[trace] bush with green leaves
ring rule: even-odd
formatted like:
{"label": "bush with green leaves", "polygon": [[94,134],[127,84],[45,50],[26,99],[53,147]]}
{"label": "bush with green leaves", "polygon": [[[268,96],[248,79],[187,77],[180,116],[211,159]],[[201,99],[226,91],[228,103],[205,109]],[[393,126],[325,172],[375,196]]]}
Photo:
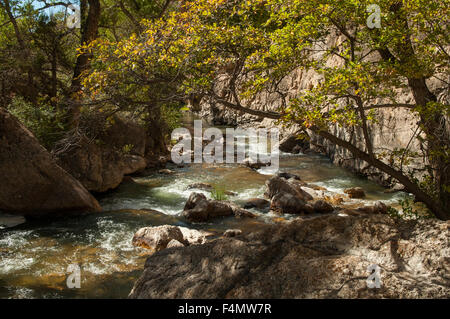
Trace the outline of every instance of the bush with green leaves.
{"label": "bush with green leaves", "polygon": [[10,113],[19,119],[19,121],[31,131],[43,146],[50,150],[51,150],[54,144],[63,136],[65,132],[64,117],[65,113],[61,111],[57,111],[54,107],[44,102],[40,101],[35,105],[32,103],[26,101],[21,97],[15,97],[7,108]]}

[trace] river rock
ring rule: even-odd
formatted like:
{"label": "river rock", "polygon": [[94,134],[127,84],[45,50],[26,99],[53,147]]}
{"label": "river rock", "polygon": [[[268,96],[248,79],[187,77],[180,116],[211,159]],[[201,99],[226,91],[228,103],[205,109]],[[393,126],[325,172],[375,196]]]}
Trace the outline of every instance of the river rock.
{"label": "river rock", "polygon": [[167,244],[166,248],[173,248],[184,247],[186,246],[177,240],[173,239]]}
{"label": "river rock", "polygon": [[283,178],[288,180],[290,179],[294,179],[299,181],[302,179],[297,175],[285,172],[282,172],[277,174],[277,177]]}
{"label": "river rock", "polygon": [[226,230],[223,235],[225,237],[230,238],[238,236],[242,234],[242,231],[239,229],[228,229],[230,230]]}
{"label": "river rock", "polygon": [[26,222],[26,219],[22,216],[13,215],[9,215],[3,214],[0,212],[0,229],[5,228],[10,228],[15,227],[22,224]]}
{"label": "river rock", "polygon": [[140,228],[135,234],[132,241],[133,245],[157,251],[172,247],[184,246],[200,244],[204,244],[207,239],[205,238],[211,234],[209,233],[177,226],[164,225],[164,226]]}
{"label": "river rock", "polygon": [[254,214],[244,210],[233,204],[225,201],[221,201],[211,200],[207,199],[203,194],[197,193],[192,193],[186,203],[184,208],[183,215],[188,221],[193,222],[205,222],[211,219],[219,217],[225,217],[234,215],[236,217],[254,217]]}
{"label": "river rock", "polygon": [[293,195],[289,193],[277,193],[272,199],[271,203],[270,210],[279,214],[304,214],[313,213],[313,207],[298,197]]}
{"label": "river rock", "polygon": [[354,188],[349,188],[344,190],[344,193],[349,194],[347,195],[351,198],[360,199],[365,197],[366,195],[363,189],[359,187],[352,187]]}
{"label": "river rock", "polygon": [[267,191],[265,192],[265,196],[272,200],[275,195],[282,193],[287,193],[292,195],[303,201],[308,201],[313,199],[313,197],[302,189],[300,184],[296,181],[292,179],[288,180],[278,177],[273,177],[266,182]]}
{"label": "river rock", "polygon": [[379,201],[372,206],[363,206],[356,209],[359,212],[367,214],[387,214],[388,212],[388,207],[382,202]]}
{"label": "river rock", "polygon": [[317,200],[313,205],[313,209],[315,213],[330,213],[334,211],[335,210],[333,206],[331,204],[324,200]]}
{"label": "river rock", "polygon": [[207,237],[213,234],[210,233],[205,231],[201,231],[184,227],[178,227],[182,233],[183,235],[184,243],[190,245],[203,244],[207,241]]}
{"label": "river rock", "polygon": [[270,207],[270,202],[264,199],[254,198],[247,200],[244,205],[244,209],[248,209],[252,208],[263,209]]}
{"label": "river rock", "polygon": [[[129,298],[180,298],[187,299],[244,298],[248,299],[309,298],[401,298],[438,298],[447,299],[450,294],[448,261],[450,257],[449,224],[438,220],[398,221],[386,215],[375,215],[353,216],[324,215],[312,218],[295,220],[284,224],[270,225],[256,232],[245,234],[236,238],[219,238],[203,245],[162,251],[152,255],[146,261],[144,271],[133,287]],[[369,289],[366,280],[372,272],[367,268],[372,265],[378,265],[381,269],[381,289]]]}
{"label": "river rock", "polygon": [[9,213],[37,217],[35,216],[61,214],[72,212],[101,211],[101,207],[95,198],[85,189],[83,185],[58,165],[48,151],[42,147],[32,133],[27,129],[14,117],[4,109],[0,107],[0,210]]}

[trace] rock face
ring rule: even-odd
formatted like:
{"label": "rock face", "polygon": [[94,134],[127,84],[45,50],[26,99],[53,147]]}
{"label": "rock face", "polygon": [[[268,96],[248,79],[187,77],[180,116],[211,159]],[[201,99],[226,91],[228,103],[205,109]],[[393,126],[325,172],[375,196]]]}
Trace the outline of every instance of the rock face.
{"label": "rock face", "polygon": [[[303,220],[297,220],[282,226],[270,226],[257,232],[235,238],[220,238],[202,245],[166,250],[155,254],[147,259],[144,272],[130,293],[130,298],[250,298],[447,298],[450,294],[450,282],[448,276],[450,270],[449,223],[432,220],[414,222],[396,221],[385,215],[358,216],[342,217],[335,215],[329,215]],[[380,278],[382,287],[370,289],[366,283],[371,272],[368,267],[377,264],[381,269]]]}
{"label": "rock face", "polygon": [[288,135],[282,140],[280,142],[279,149],[280,151],[290,153],[297,154],[308,149],[309,148],[309,144],[308,142],[304,140],[298,139],[298,134],[296,133],[297,134]]}
{"label": "rock face", "polygon": [[221,217],[233,216],[241,218],[242,217],[249,217],[251,218],[256,217],[251,213],[242,209],[231,203],[223,201],[209,200],[202,194],[198,193],[192,193],[186,203],[184,208],[183,215],[188,221],[193,222],[205,222],[211,219]]}
{"label": "rock face", "polygon": [[206,237],[210,235],[209,233],[181,227],[166,225],[163,226],[142,228],[135,233],[132,242],[134,246],[137,246],[150,249],[156,251],[160,251],[166,248],[177,247],[182,247],[197,244],[202,244],[206,242]]}
{"label": "rock face", "polygon": [[[420,143],[413,137],[417,128],[418,118],[406,108],[383,108],[378,110],[377,124],[372,123],[368,126],[371,132],[370,137],[374,146],[375,152],[388,152],[408,147],[411,152],[420,152]],[[200,103],[200,115],[205,119],[214,124],[224,124],[236,126],[262,126],[268,128],[279,127],[282,138],[280,146],[280,150],[287,152],[298,152],[304,145],[296,145],[299,127],[294,125],[289,128],[278,126],[274,120],[265,119],[232,110],[205,98]],[[334,163],[366,176],[386,186],[391,186],[396,182],[392,178],[376,169],[368,166],[366,162],[356,158],[348,151],[314,134],[309,131],[311,150],[323,153],[332,159]],[[321,76],[312,70],[297,69],[283,79],[280,85],[289,98],[298,97],[301,92],[312,88],[321,81]],[[283,106],[279,94],[263,92],[252,97],[245,105],[251,109],[263,111],[277,111]],[[364,138],[361,129],[346,130],[336,125],[330,129],[332,133],[361,147],[364,147]],[[448,104],[448,84],[438,79],[431,78],[426,80],[431,91],[437,95],[439,101]],[[414,103],[413,94],[408,88],[397,91],[396,102],[408,104]],[[417,158],[402,167],[415,174],[414,168],[423,168],[424,163],[422,158]],[[224,96],[227,89],[227,83],[226,79],[215,84],[219,96]],[[344,38],[331,35],[326,44],[332,47],[342,42]],[[342,63],[342,59],[336,56],[329,58],[328,67],[336,66]],[[377,101],[382,105],[385,101]]]}
{"label": "rock face", "polygon": [[160,155],[164,155],[164,150],[157,148],[153,149],[155,142],[146,130],[136,124],[123,120],[119,118],[115,118],[113,124],[98,136],[97,142],[84,138],[74,147],[58,155],[59,164],[76,178],[89,190],[95,192],[105,192],[120,185],[125,175],[142,171],[147,167],[158,167]]}
{"label": "rock face", "polygon": [[5,212],[33,216],[72,212],[98,211],[102,210],[96,199],[75,179],[58,165],[49,153],[43,148],[32,134],[15,118],[0,107],[0,210]]}

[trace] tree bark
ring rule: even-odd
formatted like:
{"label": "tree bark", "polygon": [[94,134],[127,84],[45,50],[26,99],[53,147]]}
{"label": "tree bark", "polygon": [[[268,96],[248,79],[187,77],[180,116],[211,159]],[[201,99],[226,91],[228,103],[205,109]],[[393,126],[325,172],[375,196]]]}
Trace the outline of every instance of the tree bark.
{"label": "tree bark", "polygon": [[[96,39],[98,35],[98,30],[101,11],[100,0],[83,0],[81,3],[81,44],[84,45]],[[69,104],[70,124],[70,128],[76,128],[79,126],[80,114],[79,94],[81,90],[81,81],[80,77],[84,71],[88,69],[90,58],[88,54],[84,53],[78,56],[76,62],[70,91],[71,95]],[[88,10],[87,17],[85,15],[86,10]]]}

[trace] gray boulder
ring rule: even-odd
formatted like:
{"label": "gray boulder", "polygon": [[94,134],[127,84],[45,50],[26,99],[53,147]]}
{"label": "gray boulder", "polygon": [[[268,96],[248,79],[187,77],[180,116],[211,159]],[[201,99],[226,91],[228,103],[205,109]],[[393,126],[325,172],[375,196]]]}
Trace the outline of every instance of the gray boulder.
{"label": "gray boulder", "polygon": [[[448,223],[435,220],[411,221],[396,221],[385,215],[347,216],[326,215],[307,219],[299,219],[287,224],[268,226],[259,231],[234,238],[218,238],[203,245],[162,251],[150,256],[146,262],[144,272],[135,284],[129,298],[177,298],[190,299],[229,298],[233,299],[324,298],[390,298],[441,298],[446,299],[450,294],[448,260],[450,256],[450,231]],[[368,267],[377,264],[381,270],[381,288],[371,290],[366,283],[371,272]]]}
{"label": "gray boulder", "polygon": [[211,219],[221,217],[234,216],[239,218],[244,217],[255,217],[253,214],[229,202],[223,201],[210,200],[206,198],[203,194],[197,193],[192,193],[186,203],[184,208],[183,215],[188,221],[193,222],[205,222]]}
{"label": "gray boulder", "polygon": [[33,217],[47,215],[87,212],[92,211],[101,211],[101,207],[95,198],[87,191],[83,185],[58,165],[48,151],[42,147],[32,133],[27,129],[14,117],[4,109],[0,107],[0,174],[1,178],[0,187],[0,211]]}

